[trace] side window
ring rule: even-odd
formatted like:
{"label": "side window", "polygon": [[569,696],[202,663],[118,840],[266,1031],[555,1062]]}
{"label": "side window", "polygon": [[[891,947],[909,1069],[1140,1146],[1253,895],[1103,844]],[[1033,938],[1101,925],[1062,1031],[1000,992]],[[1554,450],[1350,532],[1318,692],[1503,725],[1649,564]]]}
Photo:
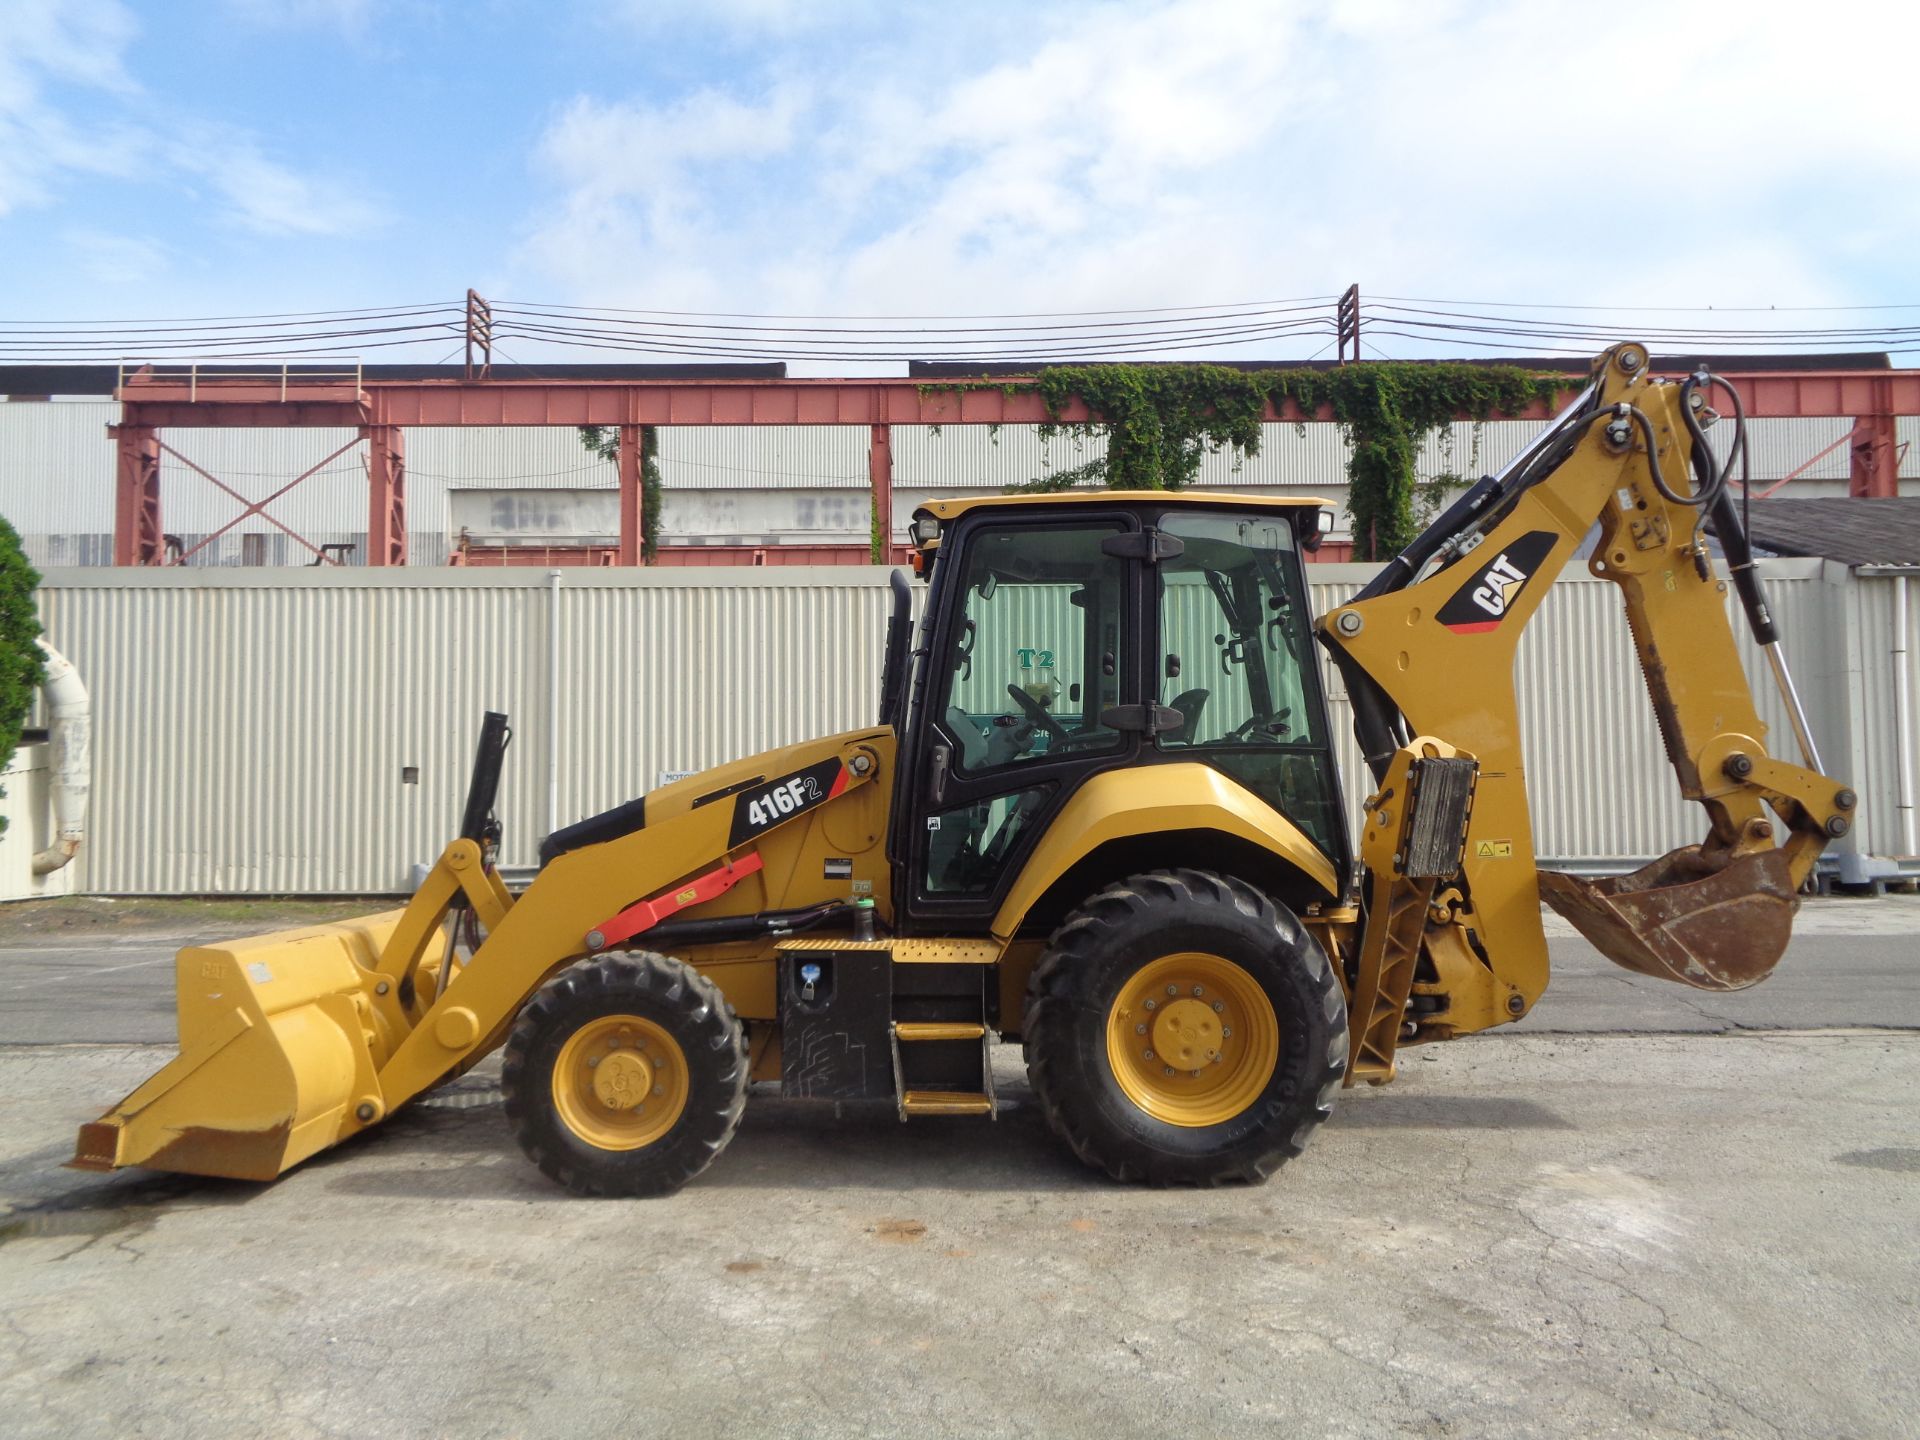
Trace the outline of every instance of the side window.
{"label": "side window", "polygon": [[1184,543],[1183,553],[1160,566],[1160,702],[1181,711],[1186,725],[1161,741],[1174,747],[1237,744],[1324,746],[1324,719],[1309,687],[1308,673],[1313,665],[1308,617],[1296,599],[1295,572],[1298,563],[1290,525],[1278,517],[1172,514],[1163,528]]}
{"label": "side window", "polygon": [[972,539],[965,562],[957,627],[949,643],[938,713],[958,747],[957,766],[968,774],[1024,765],[1044,757],[1109,751],[1121,745],[1121,735],[1101,722],[1101,713],[1120,702],[1124,560],[1103,553],[1102,542],[1121,531],[1119,525],[981,531]]}
{"label": "side window", "polygon": [[1053,787],[1049,785],[1029,788],[928,816],[926,893],[930,895],[959,896],[991,893],[1020,835],[1041,812]]}
{"label": "side window", "polygon": [[1184,542],[1183,553],[1160,566],[1160,702],[1181,712],[1186,723],[1177,731],[1156,737],[1157,745],[1228,773],[1293,821],[1330,855],[1339,841],[1338,795],[1317,678],[1291,526],[1279,517],[1171,514],[1163,528]]}

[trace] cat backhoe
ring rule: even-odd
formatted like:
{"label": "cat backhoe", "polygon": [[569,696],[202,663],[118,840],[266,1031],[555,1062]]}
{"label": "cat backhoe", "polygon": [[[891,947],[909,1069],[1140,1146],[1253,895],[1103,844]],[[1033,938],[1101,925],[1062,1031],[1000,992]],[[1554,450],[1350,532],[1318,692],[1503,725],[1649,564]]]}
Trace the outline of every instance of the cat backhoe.
{"label": "cat backhoe", "polygon": [[[1644,346],[1623,343],[1597,359],[1586,388],[1508,468],[1475,484],[1350,601],[1313,620],[1301,560],[1324,532],[1325,502],[1182,492],[1004,495],[927,503],[911,530],[926,603],[913,622],[914,581],[896,570],[877,724],[683,778],[545,838],[537,877],[515,895],[495,867],[505,716],[487,717],[461,828],[403,910],[182,951],[178,959],[179,1056],[79,1136],[75,1163],[269,1180],[503,1050],[504,1109],[518,1143],[547,1176],[583,1195],[663,1194],[690,1180],[728,1145],[754,1082],[798,1100],[886,1102],[903,1119],[996,1116],[994,1040],[1022,1040],[1031,1090],[1047,1122],[1081,1159],[1118,1179],[1195,1184],[1258,1180],[1299,1151],[1346,1083],[1390,1081],[1401,1048],[1485,1030],[1527,1014],[1549,979],[1542,896],[1610,958],[1639,973],[1715,991],[1754,984],[1782,957],[1799,893],[1826,842],[1849,829],[1854,793],[1821,773],[1728,487],[1745,445],[1738,395],[1713,375],[1657,379]],[[1619,590],[1674,778],[1706,815],[1706,838],[1634,873],[1593,883],[1535,868],[1513,674],[1521,633],[1575,553]],[[1772,755],[1728,617],[1736,600],[1788,702],[1798,758]],[[1339,790],[1325,682],[1343,686],[1372,785],[1355,835]]]}

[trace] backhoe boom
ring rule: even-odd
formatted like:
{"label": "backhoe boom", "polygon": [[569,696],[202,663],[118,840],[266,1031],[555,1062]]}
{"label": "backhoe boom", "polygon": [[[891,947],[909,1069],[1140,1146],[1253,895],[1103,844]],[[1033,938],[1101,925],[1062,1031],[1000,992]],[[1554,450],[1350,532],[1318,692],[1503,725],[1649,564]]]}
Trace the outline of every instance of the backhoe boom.
{"label": "backhoe boom", "polygon": [[[1717,457],[1704,436],[1717,379],[1701,374],[1677,384],[1650,375],[1646,348],[1627,343],[1600,356],[1587,389],[1503,475],[1480,481],[1352,601],[1322,618],[1319,632],[1347,681],[1363,751],[1383,785],[1393,758],[1429,736],[1478,759],[1479,773],[1458,886],[1442,885],[1429,906],[1424,942],[1433,975],[1407,1038],[1439,1038],[1522,1016],[1546,986],[1547,958],[1538,905],[1542,893],[1601,950],[1628,968],[1706,989],[1736,989],[1765,977],[1784,951],[1798,889],[1827,841],[1848,829],[1854,794],[1819,772],[1727,484],[1744,442],[1737,411],[1726,453]],[[1588,568],[1619,588],[1651,702],[1681,794],[1707,810],[1708,836],[1631,875],[1594,884],[1536,871],[1513,672],[1520,636],[1584,537],[1598,529]],[[1710,518],[1756,638],[1766,649],[1801,734],[1804,766],[1772,757],[1727,614],[1728,581],[1718,577],[1702,534]],[[1368,926],[1385,921],[1408,880],[1373,896]],[[1642,777],[1616,776],[1622,789]]]}

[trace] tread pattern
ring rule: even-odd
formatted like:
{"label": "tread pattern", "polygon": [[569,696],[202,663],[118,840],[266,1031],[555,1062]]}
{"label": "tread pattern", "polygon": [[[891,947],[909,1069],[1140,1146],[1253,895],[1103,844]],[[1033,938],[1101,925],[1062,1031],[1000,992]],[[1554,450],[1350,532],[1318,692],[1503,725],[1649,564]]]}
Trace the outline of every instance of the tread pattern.
{"label": "tread pattern", "polygon": [[[645,1196],[671,1193],[705,1169],[731,1141],[744,1111],[750,1068],[741,1026],[717,986],[683,961],[648,952],[630,952],[579,962],[551,978],[520,1011],[505,1045],[502,1084],[506,1112],[517,1142],[544,1175],[582,1196]],[[655,1143],[635,1151],[605,1151],[583,1142],[560,1119],[551,1096],[551,1071],[560,1046],[584,1022],[608,1013],[637,1013],[664,1025],[679,1043],[690,1069],[690,1091],[685,1109],[672,1130]]]}
{"label": "tread pattern", "polygon": [[[1323,949],[1292,912],[1238,878],[1185,868],[1139,873],[1096,894],[1064,920],[1031,973],[1022,1028],[1028,1075],[1048,1124],[1081,1161],[1119,1181],[1214,1186],[1230,1182],[1258,1183],[1303,1149],[1313,1130],[1328,1118],[1347,1067],[1348,1035],[1344,992]],[[1165,1126],[1133,1107],[1114,1084],[1105,1057],[1106,997],[1137,967],[1123,958],[1127,948],[1150,944],[1156,930],[1206,924],[1217,936],[1238,937],[1243,953],[1227,957],[1257,967],[1282,1024],[1282,1054],[1275,1082],[1244,1118],[1204,1130]]]}

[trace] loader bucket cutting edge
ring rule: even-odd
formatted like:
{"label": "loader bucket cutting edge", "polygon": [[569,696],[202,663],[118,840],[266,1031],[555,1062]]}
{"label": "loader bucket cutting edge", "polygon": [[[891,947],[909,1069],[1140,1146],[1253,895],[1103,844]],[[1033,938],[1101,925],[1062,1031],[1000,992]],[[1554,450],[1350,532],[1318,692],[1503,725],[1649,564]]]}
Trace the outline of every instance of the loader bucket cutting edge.
{"label": "loader bucket cutting edge", "polygon": [[81,1127],[71,1167],[104,1171],[128,1166],[249,1180],[270,1180],[357,1128],[352,1112],[362,1098],[378,1099],[374,1044],[381,1028],[367,994],[375,965],[402,911],[184,949],[176,960],[179,1055],[100,1119]]}
{"label": "loader bucket cutting edge", "polygon": [[1562,873],[1540,872],[1541,896],[1607,958],[1629,970],[1711,991],[1737,990],[1758,983],[1773,971],[1786,949],[1798,903],[1785,850],[1775,849],[1747,854],[1723,863],[1708,859],[1698,847],[1683,847],[1630,874],[1588,882]]}

